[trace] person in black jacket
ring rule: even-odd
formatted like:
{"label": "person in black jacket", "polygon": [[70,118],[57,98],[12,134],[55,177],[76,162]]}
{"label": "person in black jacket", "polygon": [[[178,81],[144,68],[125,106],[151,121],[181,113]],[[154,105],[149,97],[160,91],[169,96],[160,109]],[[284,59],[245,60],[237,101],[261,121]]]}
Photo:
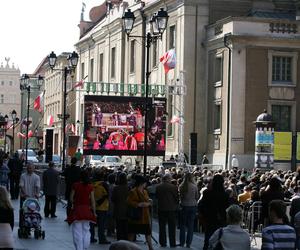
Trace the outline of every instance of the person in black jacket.
{"label": "person in black jacket", "polygon": [[54,168],[54,164],[53,162],[49,162],[49,168],[43,172],[43,190],[45,197],[45,204],[44,211],[45,217],[48,217],[50,214],[52,218],[58,217],[55,215],[56,209],[57,192],[59,181],[59,173]]}
{"label": "person in black jacket", "polygon": [[179,195],[178,191],[177,186],[171,183],[172,178],[170,174],[166,174],[163,178],[163,182],[156,187],[156,197],[158,201],[158,209],[159,231],[159,242],[162,247],[166,247],[167,238],[166,237],[166,227],[168,224],[168,231],[170,247],[176,247],[176,214],[178,209],[179,201]]}
{"label": "person in black jacket", "polygon": [[225,191],[224,186],[224,179],[222,175],[216,174],[213,178],[208,188],[203,192],[203,196],[198,205],[198,209],[200,214],[205,218],[205,225],[204,229],[205,233],[205,237],[203,250],[207,250],[209,245],[209,240],[212,235],[214,231],[221,227],[226,225],[226,210],[229,205],[229,199],[228,195]]}
{"label": "person in black jacket", "polygon": [[69,215],[72,205],[72,204],[70,200],[70,196],[72,188],[72,185],[76,182],[80,181],[81,171],[80,167],[78,166],[76,166],[77,160],[74,156],[71,160],[71,165],[67,167],[63,173],[62,174],[65,178],[66,189],[65,192],[65,198],[67,201],[67,215]]}
{"label": "person in black jacket", "polygon": [[19,186],[20,181],[20,177],[22,173],[23,169],[23,165],[21,161],[18,156],[18,153],[15,153],[13,157],[13,158],[10,159],[8,163],[8,166],[10,170],[9,174],[10,188],[11,199],[14,200],[14,199],[18,199],[20,187]]}

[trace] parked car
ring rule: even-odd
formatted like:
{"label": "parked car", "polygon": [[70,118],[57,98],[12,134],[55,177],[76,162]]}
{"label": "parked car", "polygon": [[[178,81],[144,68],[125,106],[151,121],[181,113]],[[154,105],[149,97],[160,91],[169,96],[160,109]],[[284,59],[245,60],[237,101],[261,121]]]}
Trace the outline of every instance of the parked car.
{"label": "parked car", "polygon": [[[35,163],[33,164],[37,167],[35,168],[42,169],[47,169],[48,167],[48,163],[46,161],[46,155],[44,154],[39,158],[39,162],[37,163]],[[62,165],[62,161],[60,156],[56,154],[53,154],[52,159],[53,163],[54,163],[56,168],[60,169]]]}
{"label": "parked car", "polygon": [[116,156],[104,156],[101,158],[101,162],[99,166],[99,167],[103,167],[112,168],[124,166],[124,164],[121,159],[120,157]]}
{"label": "parked car", "polygon": [[[37,155],[34,150],[30,149],[28,149],[27,152],[27,161],[29,162],[38,163],[38,160]],[[17,152],[19,156],[20,159],[23,153],[25,158],[26,154],[26,150],[18,149]]]}
{"label": "parked car", "polygon": [[101,162],[102,156],[98,155],[89,155],[88,158],[88,163],[89,161],[88,165],[93,168],[98,167],[99,167],[102,162],[102,160]]}

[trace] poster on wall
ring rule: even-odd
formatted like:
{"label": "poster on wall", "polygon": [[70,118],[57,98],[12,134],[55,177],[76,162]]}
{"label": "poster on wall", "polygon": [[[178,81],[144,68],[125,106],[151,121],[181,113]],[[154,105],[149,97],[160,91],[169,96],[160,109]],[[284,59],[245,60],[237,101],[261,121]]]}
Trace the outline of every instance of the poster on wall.
{"label": "poster on wall", "polygon": [[291,161],[292,151],[292,133],[290,132],[275,132],[274,141],[274,152],[275,160],[278,161]]}
{"label": "poster on wall", "polygon": [[[83,148],[83,154],[88,155],[144,155],[145,116],[145,98],[141,97],[102,96],[90,95],[86,95],[84,107],[84,125]],[[148,98],[148,105],[147,122],[148,128],[146,132],[147,138],[147,155],[158,156],[163,156],[165,152],[166,116],[165,118],[166,108],[166,98]]]}
{"label": "poster on wall", "polygon": [[255,166],[259,168],[272,168],[274,164],[274,155],[273,151],[274,147],[274,129],[270,127],[260,127],[256,129],[255,152]]}

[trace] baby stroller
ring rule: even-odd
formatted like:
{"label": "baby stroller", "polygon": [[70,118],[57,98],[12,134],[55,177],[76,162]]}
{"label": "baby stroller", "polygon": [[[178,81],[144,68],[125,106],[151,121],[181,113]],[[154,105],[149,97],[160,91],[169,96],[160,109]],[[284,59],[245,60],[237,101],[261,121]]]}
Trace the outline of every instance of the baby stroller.
{"label": "baby stroller", "polygon": [[19,222],[18,237],[21,238],[28,238],[28,236],[30,236],[32,230],[34,233],[34,238],[37,239],[41,238],[44,239],[45,237],[45,232],[41,227],[41,222],[42,218],[39,212],[40,212],[40,205],[37,199],[29,198],[24,201],[22,208],[20,210],[20,217]]}

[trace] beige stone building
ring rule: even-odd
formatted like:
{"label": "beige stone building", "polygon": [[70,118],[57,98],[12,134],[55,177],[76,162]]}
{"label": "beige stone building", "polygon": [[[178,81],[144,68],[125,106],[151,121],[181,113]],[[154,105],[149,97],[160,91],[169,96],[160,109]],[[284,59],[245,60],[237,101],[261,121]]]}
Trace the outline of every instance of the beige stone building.
{"label": "beige stone building", "polygon": [[[68,66],[67,56],[72,54],[68,52],[64,52],[58,56],[54,70],[51,69],[48,63],[45,64],[45,81],[44,86],[45,90],[44,101],[44,109],[43,132],[44,141],[46,142],[45,138],[47,129],[53,129],[53,154],[62,155],[63,127],[63,119],[62,121],[63,113],[63,105],[64,71],[64,67]],[[73,84],[75,81],[75,70],[73,74],[68,74],[67,81],[67,92],[66,109],[66,113],[69,117],[66,124],[73,124],[75,128],[75,93],[72,89]],[[52,126],[49,126],[47,121],[50,115],[52,116],[54,121]],[[72,133],[67,125],[66,134],[66,144],[67,146],[68,135]]]}
{"label": "beige stone building", "polygon": [[[143,36],[150,30],[149,23],[151,16],[161,8],[167,9],[169,16],[168,26],[161,39],[151,45],[150,60],[151,70],[150,85],[162,85],[166,87],[176,84],[181,72],[185,72],[185,83],[188,89],[185,96],[184,129],[183,141],[184,151],[189,156],[191,133],[197,133],[197,161],[200,162],[203,152],[207,154],[211,163],[230,167],[231,154],[237,154],[241,166],[252,167],[254,162],[254,142],[255,136],[253,122],[265,107],[276,118],[286,116],[284,128],[293,131],[297,130],[298,57],[299,37],[299,21],[297,21],[297,1],[280,0],[222,0],[158,1],[154,0],[142,2],[141,1],[115,1],[95,7],[90,12],[90,22],[80,20],[80,39],[75,45],[80,56],[77,78],[81,79],[88,75],[87,82],[111,83],[111,89],[104,91],[99,83],[94,94],[91,91],[87,94],[118,95],[129,94],[119,89],[128,89],[129,84],[137,84],[137,96],[145,81],[145,46],[140,38],[128,38],[122,30],[122,14],[129,8],[134,12],[136,19],[131,35]],[[178,124],[167,124],[167,148],[166,155],[177,154],[179,150],[180,129]],[[177,60],[175,69],[166,75],[159,61],[160,56],[171,48],[175,48]],[[182,108],[179,104],[179,97],[170,95],[166,92],[164,96],[168,98],[168,120],[174,115],[180,115]],[[83,98],[87,93],[84,88],[76,92],[76,120],[83,121]]]}
{"label": "beige stone building", "polygon": [[299,118],[300,96],[299,63],[298,59],[300,46],[300,24],[296,7],[291,0],[289,4],[283,5],[285,1],[281,1],[280,4],[270,1],[255,1],[247,16],[224,18],[207,27],[207,45],[208,71],[207,84],[208,88],[207,121],[208,134],[207,141],[207,153],[214,164],[231,165],[231,155],[236,154],[241,166],[249,168],[254,166],[255,133],[255,127],[253,123],[258,115],[265,109],[272,115],[276,123],[275,131],[286,131],[295,132],[300,130]]}
{"label": "beige stone building", "polygon": [[[4,64],[2,61],[0,68],[0,112],[3,116],[8,115],[9,119],[9,126],[12,125],[12,118],[11,113],[14,109],[17,113],[17,116],[20,117],[21,113],[21,104],[20,85],[19,81],[20,77],[20,70],[14,66],[14,63],[10,63],[10,58],[5,58],[6,62]],[[12,128],[7,131],[7,137],[6,139],[7,143],[6,150],[8,151],[12,149]],[[20,141],[16,135],[20,126],[16,125],[15,128],[15,144],[14,149],[18,149],[20,145]]]}

